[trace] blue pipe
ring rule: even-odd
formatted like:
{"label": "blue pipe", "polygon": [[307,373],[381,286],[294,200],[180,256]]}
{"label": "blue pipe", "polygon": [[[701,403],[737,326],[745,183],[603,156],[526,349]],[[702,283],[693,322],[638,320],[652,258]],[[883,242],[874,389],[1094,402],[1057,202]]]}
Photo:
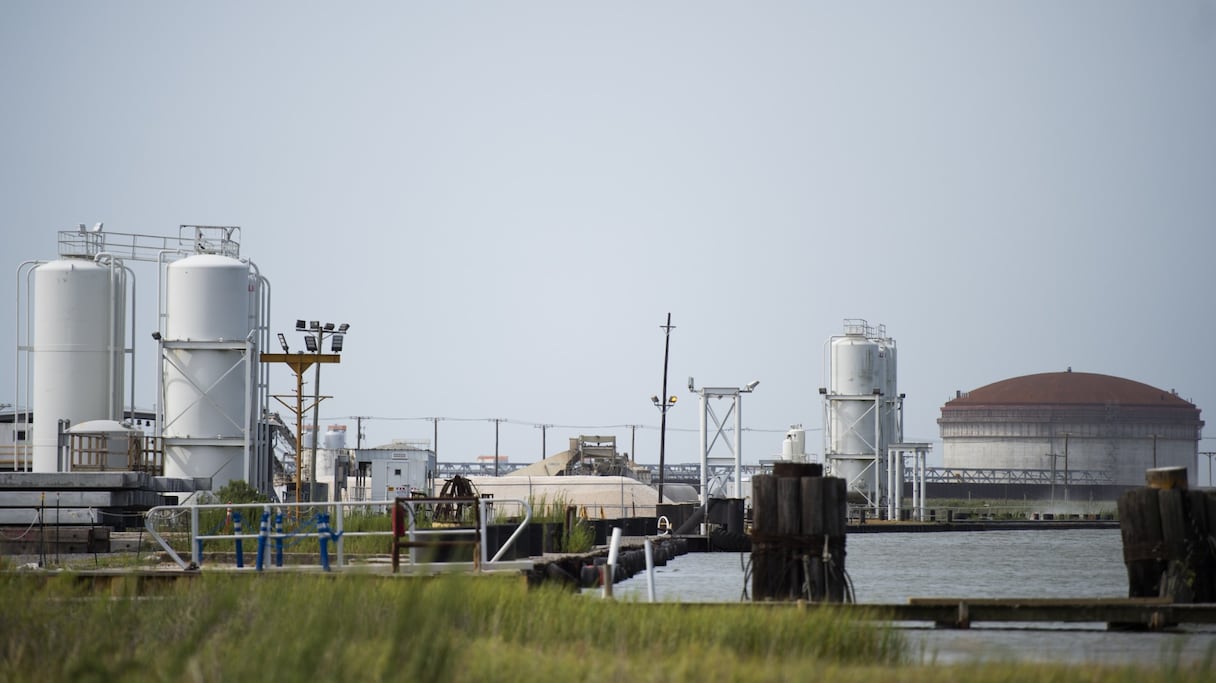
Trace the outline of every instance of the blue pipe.
{"label": "blue pipe", "polygon": [[234,511],[232,514],[234,535],[236,536],[235,541],[235,550],[236,564],[237,568],[244,568],[243,547],[243,541],[239,537],[242,532],[242,523],[240,511]]}
{"label": "blue pipe", "polygon": [[317,517],[318,521],[317,527],[317,531],[319,539],[321,564],[324,571],[330,571],[330,566],[328,552],[328,543],[330,539],[329,524],[329,513],[318,513]]}
{"label": "blue pipe", "polygon": [[269,532],[269,524],[270,512],[268,508],[263,511],[261,516],[259,528],[259,534],[257,546],[256,570],[263,572]]}

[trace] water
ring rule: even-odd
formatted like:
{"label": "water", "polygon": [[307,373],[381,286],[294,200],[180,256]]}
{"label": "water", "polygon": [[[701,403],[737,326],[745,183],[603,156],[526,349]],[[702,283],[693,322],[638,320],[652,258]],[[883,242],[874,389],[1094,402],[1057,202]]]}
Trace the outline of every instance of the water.
{"label": "water", "polygon": [[[1127,596],[1127,580],[1122,558],[1120,533],[1117,529],[1073,530],[853,534],[848,537],[846,566],[859,603],[881,604],[902,603],[913,597],[1019,598],[1118,598]],[[1015,627],[979,624],[968,630],[941,630],[918,626],[903,629],[915,657],[922,662],[1023,661],[1163,664],[1176,661],[1191,662],[1216,661],[1216,629],[1202,628],[1175,633],[1136,633],[1108,632],[1103,624],[1046,624]],[[660,600],[686,602],[728,602],[742,599],[747,553],[696,553],[680,557],[655,570],[656,594]],[[645,573],[616,585],[614,593],[627,599],[646,600]]]}

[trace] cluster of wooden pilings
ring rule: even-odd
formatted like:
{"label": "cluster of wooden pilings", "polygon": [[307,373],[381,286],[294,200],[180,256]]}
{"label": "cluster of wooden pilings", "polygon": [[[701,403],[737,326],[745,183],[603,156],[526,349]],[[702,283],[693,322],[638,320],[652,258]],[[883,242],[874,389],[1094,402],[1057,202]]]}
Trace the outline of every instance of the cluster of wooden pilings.
{"label": "cluster of wooden pilings", "polygon": [[1146,473],[1147,487],[1127,491],[1120,496],[1118,503],[1124,558],[1129,578],[1129,597],[1169,597],[1176,603],[1216,603],[1216,492],[1188,490],[1185,467],[1149,469]]}
{"label": "cluster of wooden pilings", "polygon": [[757,475],[752,479],[753,519],[751,534],[751,588],[753,601],[806,599],[815,602],[843,602],[847,596],[845,571],[847,507],[845,479],[823,476],[822,464],[777,463],[772,475]]}

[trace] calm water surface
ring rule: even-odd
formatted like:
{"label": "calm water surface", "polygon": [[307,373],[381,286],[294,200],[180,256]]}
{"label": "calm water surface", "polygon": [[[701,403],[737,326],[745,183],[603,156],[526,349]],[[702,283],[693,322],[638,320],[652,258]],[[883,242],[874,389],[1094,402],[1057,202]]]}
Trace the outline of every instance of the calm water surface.
{"label": "calm water surface", "polygon": [[[1082,530],[853,534],[848,537],[846,566],[859,603],[905,603],[911,597],[987,597],[1084,598],[1127,597],[1127,581],[1118,529]],[[981,624],[969,630],[903,629],[918,660],[944,662],[996,660],[1162,664],[1180,660],[1187,662],[1216,661],[1216,629],[1199,629],[1176,633],[1125,633],[1105,631],[1105,624],[987,627]],[[746,553],[699,553],[682,556],[655,570],[656,594],[663,601],[698,602],[738,601],[743,597]],[[646,580],[643,573],[616,586],[616,595],[639,600],[646,599]]]}

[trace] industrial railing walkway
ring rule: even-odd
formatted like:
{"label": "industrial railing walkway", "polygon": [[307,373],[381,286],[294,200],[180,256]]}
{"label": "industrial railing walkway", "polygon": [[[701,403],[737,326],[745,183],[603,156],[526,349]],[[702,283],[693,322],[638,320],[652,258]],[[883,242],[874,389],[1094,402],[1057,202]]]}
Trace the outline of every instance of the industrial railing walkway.
{"label": "industrial railing walkway", "polygon": [[[425,537],[441,540],[450,537],[475,535],[481,550],[478,562],[425,562],[411,555],[411,571],[523,569],[531,567],[531,562],[501,560],[531,519],[531,507],[526,501],[513,499],[484,499],[477,502],[477,521],[474,527],[422,528],[419,524],[418,505],[437,500],[450,503],[453,499],[398,499],[394,500],[347,502],[208,504],[154,507],[148,511],[145,526],[148,532],[179,567],[189,570],[202,568],[206,543],[224,542],[234,550],[236,569],[264,570],[268,565],[282,569],[284,549],[309,540],[315,540],[322,570],[346,569],[346,540],[355,537],[381,537],[385,539],[384,550],[388,552],[398,535],[395,530],[347,530],[345,522],[353,510],[381,513],[400,507],[409,511],[411,538]],[[490,508],[497,503],[517,503],[524,514],[518,526],[495,555],[488,556]],[[189,537],[190,560],[184,559],[167,536]],[[247,542],[255,543],[255,560],[252,567],[246,567],[245,546]],[[330,563],[331,546],[337,561]],[[169,531],[171,524],[181,530]]]}

